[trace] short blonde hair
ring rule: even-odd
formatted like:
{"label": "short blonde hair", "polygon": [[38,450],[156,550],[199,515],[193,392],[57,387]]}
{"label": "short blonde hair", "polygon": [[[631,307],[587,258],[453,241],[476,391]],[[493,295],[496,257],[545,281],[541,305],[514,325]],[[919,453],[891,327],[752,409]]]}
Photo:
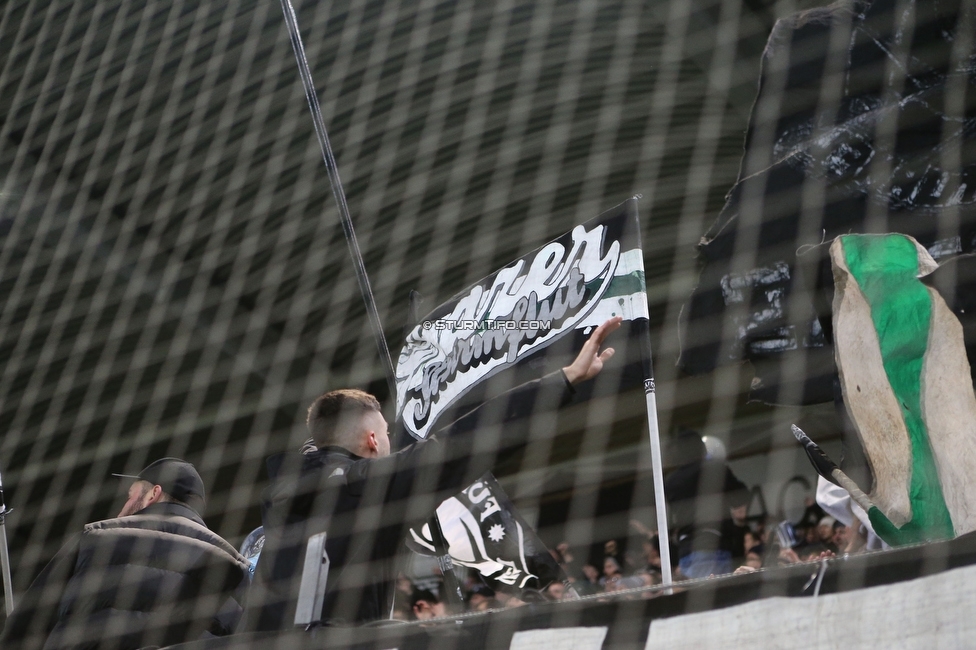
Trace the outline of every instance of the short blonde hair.
{"label": "short blonde hair", "polygon": [[312,403],[308,410],[307,425],[315,443],[319,447],[334,445],[343,446],[352,442],[344,439],[346,432],[341,429],[342,419],[372,411],[381,413],[381,407],[378,401],[373,395],[357,389],[340,389],[323,394]]}

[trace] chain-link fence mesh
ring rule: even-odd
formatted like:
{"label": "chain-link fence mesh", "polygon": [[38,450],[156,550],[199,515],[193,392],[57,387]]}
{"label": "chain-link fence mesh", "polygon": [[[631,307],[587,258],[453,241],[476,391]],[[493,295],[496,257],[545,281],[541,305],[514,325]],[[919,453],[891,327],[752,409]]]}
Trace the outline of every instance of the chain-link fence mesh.
{"label": "chain-link fence mesh", "polygon": [[[852,528],[826,521],[813,502],[818,476],[789,431],[796,422],[869,493],[873,477],[848,416],[835,361],[829,242],[852,231],[913,235],[939,264],[972,251],[974,171],[973,8],[969,3],[891,1],[824,3],[753,0],[433,2],[298,2],[298,20],[393,362],[412,326],[410,291],[423,295],[421,315],[493,272],[637,194],[651,340],[666,469],[681,465],[680,441],[691,441],[743,485],[694,479],[692,492],[746,492],[720,520],[734,526],[733,566],[747,564],[746,544],[761,544],[757,559],[769,570],[786,561],[778,551],[796,545],[797,560],[847,548]],[[111,473],[135,474],[155,459],[178,456],[195,464],[207,488],[206,526],[236,547],[262,522],[262,493],[270,484],[266,458],[303,448],[307,406],[326,390],[355,386],[377,395],[392,423],[392,401],[332,197],[279,4],[272,2],[8,0],[0,12],[0,453],[15,598],[21,595],[56,552],[88,523],[115,517],[129,488]],[[563,561],[582,592],[653,584],[656,524],[644,395],[640,386],[602,378],[588,401],[559,410],[546,401],[527,417],[538,432],[528,448],[493,459],[493,471],[525,522]],[[938,287],[971,336],[965,314],[970,268],[960,263]],[[401,601],[422,588],[442,589],[435,569],[410,554]],[[691,552],[672,529],[672,559],[680,579],[679,558]],[[627,358],[638,346],[625,336],[608,342]],[[535,368],[538,376],[574,358],[567,344],[551,367]],[[429,500],[429,477],[410,489]],[[498,591],[490,604],[500,608],[512,597]],[[463,584],[468,600],[483,587]]]}

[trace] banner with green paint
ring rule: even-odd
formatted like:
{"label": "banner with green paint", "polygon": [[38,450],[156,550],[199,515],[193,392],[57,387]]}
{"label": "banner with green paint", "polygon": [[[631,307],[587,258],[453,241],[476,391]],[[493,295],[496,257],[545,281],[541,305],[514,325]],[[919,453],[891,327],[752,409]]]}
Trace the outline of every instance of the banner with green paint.
{"label": "banner with green paint", "polygon": [[407,337],[396,367],[396,413],[399,426],[414,439],[425,439],[437,423],[465,395],[494,376],[530,361],[541,363],[553,344],[579,333],[579,346],[593,328],[619,314],[637,331],[645,332],[648,315],[636,198],[628,200],[516,260],[468,288],[427,314]]}
{"label": "banner with green paint", "polygon": [[920,281],[938,267],[928,252],[911,237],[898,234],[879,235],[849,235],[836,238],[830,249],[835,285],[833,311],[835,354],[845,406],[860,437],[874,482],[865,491],[873,506],[868,512],[876,532],[891,545],[950,538],[976,529],[976,402],[960,324],[938,292]]}

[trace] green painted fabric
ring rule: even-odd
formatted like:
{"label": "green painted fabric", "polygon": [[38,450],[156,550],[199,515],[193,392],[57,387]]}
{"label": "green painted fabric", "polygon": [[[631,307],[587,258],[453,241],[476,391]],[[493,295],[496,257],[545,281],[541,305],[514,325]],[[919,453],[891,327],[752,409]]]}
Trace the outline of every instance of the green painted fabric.
{"label": "green painted fabric", "polygon": [[614,276],[611,281],[606,291],[603,295],[604,299],[618,296],[622,296],[646,292],[644,276],[643,271],[635,271],[626,275]]}
{"label": "green painted fabric", "polygon": [[912,519],[899,529],[892,525],[876,507],[869,514],[876,531],[888,544],[895,545],[953,537],[953,525],[944,499],[921,408],[921,373],[926,350],[932,309],[931,298],[926,288],[918,279],[918,261],[917,250],[913,242],[901,235],[849,235],[841,238],[847,265],[869,305],[880,345],[884,369],[898,403],[909,434],[912,453],[912,472],[909,488]]}

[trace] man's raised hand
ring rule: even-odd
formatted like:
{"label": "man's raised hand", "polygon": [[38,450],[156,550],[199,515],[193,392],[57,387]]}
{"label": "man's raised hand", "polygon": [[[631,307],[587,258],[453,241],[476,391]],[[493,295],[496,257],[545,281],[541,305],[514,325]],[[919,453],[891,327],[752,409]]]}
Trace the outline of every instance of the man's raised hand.
{"label": "man's raised hand", "polygon": [[568,381],[574,385],[593,378],[602,370],[604,363],[614,355],[614,348],[606,348],[601,354],[600,349],[607,336],[619,328],[622,322],[622,317],[618,316],[606,321],[595,330],[583,346],[575,360],[568,366],[562,369]]}

